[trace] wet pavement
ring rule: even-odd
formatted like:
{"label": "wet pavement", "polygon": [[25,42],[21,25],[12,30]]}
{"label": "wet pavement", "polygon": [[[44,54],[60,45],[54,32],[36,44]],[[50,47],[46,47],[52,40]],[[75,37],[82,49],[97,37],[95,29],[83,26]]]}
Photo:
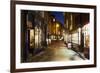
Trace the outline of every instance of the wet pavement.
{"label": "wet pavement", "polygon": [[66,45],[65,45],[63,41],[52,41],[52,42],[45,50],[34,56],[32,56],[30,57],[30,61],[34,62],[38,62],[51,61],[65,61],[78,60],[83,60],[79,55],[79,54],[71,49],[68,49]]}

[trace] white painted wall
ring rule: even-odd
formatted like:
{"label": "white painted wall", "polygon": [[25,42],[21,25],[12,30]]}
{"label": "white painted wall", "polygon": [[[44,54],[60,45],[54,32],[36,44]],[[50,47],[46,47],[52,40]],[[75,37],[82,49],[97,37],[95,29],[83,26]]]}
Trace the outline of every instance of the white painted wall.
{"label": "white painted wall", "polygon": [[[10,73],[10,0],[0,0],[0,73]],[[72,69],[58,70],[46,71],[30,72],[26,72],[29,73],[100,73],[100,56],[99,58],[100,52],[99,54],[100,50],[100,46],[99,45],[100,41],[99,43],[100,38],[97,38],[97,67],[95,68],[88,68],[76,69]],[[97,28],[98,30],[97,29],[98,36],[96,37],[100,37],[100,33],[99,35],[100,29],[100,0],[31,0],[29,1],[34,1],[49,2],[61,3],[65,3],[80,4],[93,5],[97,5]]]}

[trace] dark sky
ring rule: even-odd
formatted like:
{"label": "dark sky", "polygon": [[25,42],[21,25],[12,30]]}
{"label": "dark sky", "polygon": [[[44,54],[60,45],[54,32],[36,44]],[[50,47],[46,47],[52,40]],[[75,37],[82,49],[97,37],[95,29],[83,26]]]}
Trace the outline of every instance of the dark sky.
{"label": "dark sky", "polygon": [[[60,23],[64,25],[64,17],[63,12],[59,12],[53,11],[55,12],[50,12],[52,16],[53,15],[54,16],[56,20],[60,22]],[[33,18],[32,13],[34,12],[29,11],[28,14],[28,19],[29,21],[33,21]]]}
{"label": "dark sky", "polygon": [[63,12],[51,12],[51,14],[55,16],[55,19],[64,25],[64,17]]}

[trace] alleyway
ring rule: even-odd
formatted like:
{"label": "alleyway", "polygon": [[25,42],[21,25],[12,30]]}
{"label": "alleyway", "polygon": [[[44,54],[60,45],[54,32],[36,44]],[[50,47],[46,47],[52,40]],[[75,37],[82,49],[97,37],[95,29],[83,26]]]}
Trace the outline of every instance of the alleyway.
{"label": "alleyway", "polygon": [[44,50],[46,51],[43,51],[37,55],[33,56],[32,55],[31,61],[37,62],[41,62],[42,60],[42,62],[47,61],[64,61],[77,60],[83,60],[78,54],[77,52],[76,54],[76,52],[72,50],[67,48],[67,47],[64,43],[63,41],[52,41],[51,45],[47,46],[49,47]]}
{"label": "alleyway", "polygon": [[[89,13],[78,13],[68,12],[50,11],[42,11],[22,10],[21,13],[21,48],[21,56],[22,62],[36,62],[59,61],[65,61],[82,60],[89,59],[90,55],[89,56],[90,50],[90,37],[89,30],[90,32],[89,25],[90,27],[89,17]],[[67,43],[64,43],[65,42]]]}

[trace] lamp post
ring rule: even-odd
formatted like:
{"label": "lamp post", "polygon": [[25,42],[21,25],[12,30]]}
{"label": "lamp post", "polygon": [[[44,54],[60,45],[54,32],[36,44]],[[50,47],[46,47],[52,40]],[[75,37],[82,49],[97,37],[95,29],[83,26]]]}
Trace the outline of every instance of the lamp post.
{"label": "lamp post", "polygon": [[55,18],[53,18],[54,30],[54,39],[56,39],[56,23],[54,22],[56,22]]}

